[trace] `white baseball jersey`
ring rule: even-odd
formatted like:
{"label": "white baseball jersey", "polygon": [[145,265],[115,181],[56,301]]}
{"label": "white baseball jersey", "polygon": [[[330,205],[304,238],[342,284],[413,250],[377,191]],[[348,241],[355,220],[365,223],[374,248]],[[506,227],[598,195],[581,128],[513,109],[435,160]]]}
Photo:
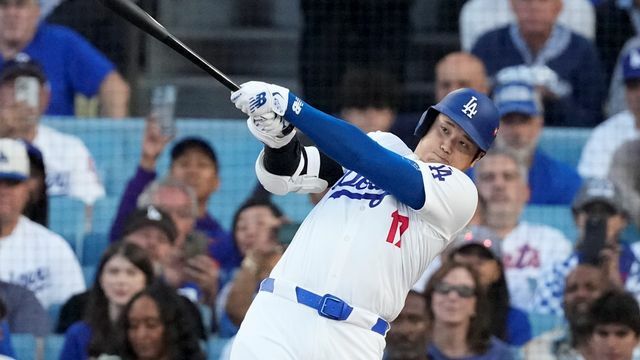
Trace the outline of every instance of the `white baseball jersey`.
{"label": "white baseball jersey", "polygon": [[389,133],[376,132],[368,134],[382,146],[414,161],[422,173],[426,204],[419,211],[399,202],[396,198],[355,172],[347,170],[341,179],[331,187],[319,204],[312,210],[300,227],[291,244],[271,273],[271,278],[286,280],[317,294],[329,293],[342,299],[350,305],[368,310],[391,322],[403,308],[406,295],[424,271],[429,263],[441,250],[456,232],[465,226],[474,214],[477,203],[477,190],[466,174],[450,166],[420,161],[398,137]]}
{"label": "white baseball jersey", "polygon": [[92,205],[97,199],[105,196],[105,190],[95,169],[94,160],[82,140],[75,136],[63,133],[44,125],[38,125],[37,134],[34,140],[34,145],[42,152],[47,174],[47,192],[49,196],[69,196],[79,199],[88,205]]}
{"label": "white baseball jersey", "polygon": [[617,114],[595,127],[583,149],[578,166],[578,170],[581,176],[585,178],[591,177],[602,178],[606,178],[608,174],[610,165],[614,154],[617,148],[627,141],[640,137],[640,129],[636,127],[634,117],[628,110]]}
{"label": "white baseball jersey", "polygon": [[504,263],[506,280],[509,288],[512,306],[528,311],[532,311],[532,301],[538,279],[545,270],[568,257],[572,250],[571,242],[557,229],[544,225],[526,223],[521,221],[502,241],[502,259]]}
{"label": "white baseball jersey", "polygon": [[81,268],[71,248],[63,238],[53,232],[23,216],[21,216],[12,234],[0,239],[0,280],[24,286],[33,291],[38,299],[45,308],[53,304],[64,303],[71,295],[85,291],[85,286]]}

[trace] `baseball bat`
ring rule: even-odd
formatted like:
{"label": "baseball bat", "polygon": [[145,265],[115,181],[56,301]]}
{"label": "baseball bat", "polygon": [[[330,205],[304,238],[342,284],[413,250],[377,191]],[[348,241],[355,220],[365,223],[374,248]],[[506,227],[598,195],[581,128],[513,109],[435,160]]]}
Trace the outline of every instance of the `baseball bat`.
{"label": "baseball bat", "polygon": [[127,0],[101,0],[105,6],[124,18],[143,31],[159,40],[202,69],[217,80],[227,88],[232,91],[237,91],[240,87],[236,84],[223,73],[204,59],[174,36],[162,25],[155,19],[131,1]]}

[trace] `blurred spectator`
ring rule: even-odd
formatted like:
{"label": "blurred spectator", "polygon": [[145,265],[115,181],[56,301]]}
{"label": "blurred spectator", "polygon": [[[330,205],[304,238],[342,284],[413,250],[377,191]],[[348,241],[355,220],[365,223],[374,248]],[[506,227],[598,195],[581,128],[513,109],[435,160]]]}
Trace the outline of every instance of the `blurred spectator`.
{"label": "blurred spectator", "polygon": [[512,305],[527,311],[533,310],[531,300],[537,279],[543,270],[555,263],[563,260],[570,254],[571,244],[559,230],[545,225],[528,223],[519,219],[528,200],[530,191],[527,182],[527,172],[525,167],[520,164],[514,156],[507,152],[499,150],[491,150],[475,165],[475,181],[479,196],[482,200],[479,210],[481,214],[481,224],[495,232],[501,245],[502,255]]}
{"label": "blurred spectator", "polygon": [[[465,3],[460,13],[460,34],[462,49],[469,51],[472,49],[479,37],[491,31],[511,23],[516,19],[513,10],[513,0],[470,0]],[[594,39],[595,27],[595,16],[593,7],[588,0],[563,0],[563,6],[558,19],[558,23],[589,39]]]}
{"label": "blurred spectator", "polygon": [[640,137],[640,47],[630,50],[623,59],[623,72],[626,101],[628,109],[613,116],[605,121],[594,129],[583,149],[578,167],[579,173],[584,177],[592,177],[603,178],[607,176],[613,154],[619,146],[628,140]]}
{"label": "blurred spectator", "polygon": [[133,297],[125,307],[120,318],[117,335],[124,338],[118,352],[123,359],[179,359],[202,360],[206,358],[200,346],[197,328],[199,324],[194,324],[181,297],[161,283],[155,283]]}
{"label": "blurred spectator", "polygon": [[528,204],[535,204],[570,205],[580,187],[581,179],[575,169],[554,159],[539,148],[538,144],[544,123],[543,107],[539,97],[534,88],[524,83],[506,83],[498,86],[494,91],[494,102],[498,109],[501,117],[500,128],[495,144],[496,148],[507,150],[517,156],[519,162],[528,168],[528,181],[531,193]]}
{"label": "blurred spectator", "polygon": [[[541,274],[536,293],[532,298],[536,312],[562,315],[561,298],[565,278],[569,271],[579,263],[588,262],[595,264],[601,268],[613,286],[626,288],[640,298],[640,243],[631,243],[623,241],[621,234],[627,223],[627,214],[622,206],[623,200],[623,195],[610,181],[602,179],[587,179],[575,200],[572,208],[579,237],[574,250],[568,257],[557,262]],[[595,227],[590,224],[600,224]]]}
{"label": "blurred spectator", "polygon": [[623,65],[625,57],[630,53],[630,51],[640,47],[640,36],[637,35],[627,40],[617,58],[609,86],[609,91],[605,108],[606,114],[609,117],[613,116],[622,111],[627,110],[626,93],[626,89],[624,85]]}
{"label": "blurred spectator", "polygon": [[452,261],[470,266],[478,273],[480,284],[484,289],[488,302],[488,308],[490,323],[490,328],[492,335],[510,345],[515,346],[522,346],[533,337],[527,313],[510,305],[510,296],[505,276],[503,264],[501,258],[500,244],[496,240],[476,236],[473,231],[466,231],[461,238],[454,242],[447,252],[448,261]]}
{"label": "blurred spectator", "polygon": [[342,79],[340,112],[339,117],[353,124],[366,133],[377,131],[389,131],[395,121],[401,95],[401,91],[398,82],[390,75],[382,71],[361,68],[348,70]]}
{"label": "blurred spectator", "polygon": [[640,29],[640,21],[636,20],[640,12],[640,2],[636,0],[604,0],[595,7],[596,13],[596,42],[603,64],[606,74],[606,80],[609,84],[619,54],[628,39],[638,34]]}
{"label": "blurred spectator", "polygon": [[43,156],[39,149],[27,142],[26,143],[30,166],[30,174],[28,182],[30,197],[22,213],[31,220],[45,227],[49,226],[48,216],[49,206],[46,182],[46,173]]}
{"label": "blurred spectator", "polygon": [[[150,206],[137,210],[128,218],[124,228],[122,242],[134,244],[141,248],[151,260],[156,278],[170,285],[186,298],[194,302],[198,301],[198,294],[193,295],[194,285],[185,280],[184,274],[188,268],[179,257],[182,252],[174,246],[177,235],[176,227],[171,218],[167,213],[150,205]],[[90,296],[89,292],[74,295],[61,309],[59,319],[56,329],[56,333],[64,333],[74,323],[81,320]],[[217,268],[214,277],[207,282],[204,292],[211,291],[214,298],[217,293],[218,282]],[[197,320],[197,323],[202,323],[198,307],[193,303],[188,308]],[[198,331],[202,339],[206,338],[205,329],[201,326]]]}
{"label": "blurred spectator", "polygon": [[220,323],[220,336],[226,337],[234,335],[238,330],[252,301],[258,290],[261,281],[267,277],[283,253],[283,247],[278,241],[278,230],[287,219],[279,208],[268,200],[259,200],[248,199],[236,212],[233,222],[233,233],[234,239],[244,259],[241,266],[235,274],[232,281],[228,282],[221,291],[216,305],[217,318]]}
{"label": "blurred spectator", "polygon": [[410,290],[405,300],[405,304],[399,315],[395,318],[386,337],[386,344],[384,360],[427,360],[427,355],[425,351],[428,342],[427,333],[428,326],[426,301],[423,295],[415,291]]}
{"label": "blurred spectator", "polygon": [[[230,235],[208,211],[208,204],[211,197],[218,189],[220,185],[218,158],[213,148],[206,140],[199,137],[185,137],[176,143],[170,151],[170,162],[169,177],[185,184],[192,188],[196,195],[195,216],[193,209],[185,208],[179,212],[173,209],[152,201],[144,205],[153,204],[171,214],[179,230],[179,235],[185,235],[193,229],[185,229],[192,226],[195,218],[195,229],[205,234],[209,240],[208,249],[209,255],[219,263],[222,268],[229,269],[239,266],[241,260],[237,249],[234,245]],[[136,202],[143,191],[156,177],[156,165],[159,157],[170,138],[161,134],[159,126],[154,118],[147,119],[142,145],[141,159],[134,176],[129,181],[121,199],[117,214],[111,229],[110,236],[111,241],[117,240],[120,236],[124,219],[136,208]],[[164,200],[172,204],[176,202],[175,185],[171,194],[164,193]],[[180,237],[177,242],[182,247]],[[155,196],[160,196],[160,192],[156,192]]]}
{"label": "blurred spectator", "polygon": [[[142,33],[122,17],[116,15],[108,8],[104,6],[97,0],[43,0],[47,2],[60,1],[60,5],[55,7],[48,16],[41,14],[41,18],[52,24],[62,25],[77,32],[115,64],[120,73],[127,79],[131,81],[140,75],[133,72],[136,68],[137,56],[144,51],[143,44],[140,40]],[[135,3],[153,16],[155,11],[146,5],[152,2],[157,4],[157,0],[135,0]],[[45,3],[41,3],[41,13],[45,12]]]}
{"label": "blurred spectator", "polygon": [[436,102],[440,102],[449,92],[465,87],[472,88],[484,94],[488,94],[489,90],[489,86],[485,68],[483,62],[478,58],[470,53],[464,52],[451,52],[437,62],[435,69],[435,90]]}
{"label": "blurred spectator", "polygon": [[540,335],[527,344],[523,349],[524,359],[529,360],[581,359],[582,358],[589,359],[590,350],[588,345],[589,337],[589,311],[592,303],[602,295],[610,286],[608,279],[602,269],[592,264],[584,263],[578,265],[568,273],[565,280],[562,305],[566,322],[558,327]]}
{"label": "blurred spectator", "polygon": [[507,80],[527,80],[531,78],[535,86],[540,88],[545,107],[545,124],[553,126],[593,126],[602,121],[602,110],[605,94],[604,76],[595,45],[585,38],[557,23],[557,17],[562,7],[562,0],[511,0],[517,21],[481,36],[473,47],[472,53],[482,59],[490,76],[501,82]]}
{"label": "blurred spectator", "polygon": [[79,93],[89,98],[98,96],[101,116],[119,118],[128,115],[129,86],[119,74],[112,63],[82,37],[68,28],[39,22],[40,10],[39,0],[3,0],[0,4],[0,68],[8,60],[21,57],[21,53],[25,53],[42,65],[51,87],[51,100],[46,112],[50,115],[73,115],[75,96]]}
{"label": "blurred spectator", "polygon": [[37,337],[45,337],[49,332],[49,323],[48,314],[36,298],[32,291],[21,286],[0,281],[0,301],[5,304],[7,312],[5,319],[8,321],[9,327],[13,333],[27,333]]}
{"label": "blurred spectator", "polygon": [[[32,143],[41,151],[47,171],[47,192],[49,196],[58,196],[65,195],[80,199],[87,205],[93,205],[96,200],[105,196],[105,190],[96,171],[93,158],[82,140],[76,136],[63,133],[40,123],[40,118],[49,101],[51,94],[45,75],[39,64],[27,57],[6,62],[0,73],[0,135],[4,137],[20,138]],[[23,76],[32,77],[38,80],[39,85],[39,108],[33,109],[26,103],[16,101],[16,79]]]}
{"label": "blurred spectator", "polygon": [[637,301],[632,294],[617,290],[613,290],[606,293],[595,301],[590,310],[591,332],[590,347],[595,359],[612,359],[629,360],[637,358],[634,354],[634,348],[637,347],[640,340],[640,309]]}
{"label": "blurred spectator", "polygon": [[75,323],[67,330],[63,348],[60,355],[60,360],[87,359],[104,353],[111,354],[117,354],[117,349],[113,338],[116,333],[116,322],[122,310],[132,297],[152,282],[154,278],[153,268],[150,260],[145,251],[136,245],[128,243],[117,243],[112,245],[104,252],[97,269],[94,284],[90,291],[87,307],[83,309],[83,320]]}
{"label": "blurred spectator", "polygon": [[338,89],[341,79],[348,68],[373,68],[390,73],[398,81],[403,83],[405,65],[407,56],[410,31],[410,18],[409,14],[413,0],[398,0],[364,1],[358,0],[328,1],[304,0],[300,3],[303,18],[303,27],[300,41],[299,74],[304,96],[315,106],[331,113],[337,112],[339,107]]}
{"label": "blurred spectator", "polygon": [[10,139],[0,139],[0,265],[0,279],[12,283],[24,286],[32,290],[44,307],[63,302],[73,294],[84,291],[85,287],[81,269],[73,251],[64,239],[42,226],[21,215],[29,198],[29,165],[26,147],[22,142]]}
{"label": "blurred spectator", "polygon": [[429,336],[428,357],[433,360],[458,359],[480,360],[499,359],[503,360],[514,359],[507,345],[491,335],[487,300],[476,272],[468,266],[447,261],[440,269],[436,271],[427,284],[424,296],[426,300],[428,331]]}
{"label": "blurred spectator", "polygon": [[640,227],[640,167],[637,165],[640,164],[640,139],[635,139],[627,142],[620,146],[613,155],[608,175],[609,180],[616,184],[622,193],[624,194],[625,208],[629,213],[630,218],[639,229]]}
{"label": "blurred spectator", "polygon": [[11,341],[10,330],[8,323],[5,319],[7,312],[4,302],[0,298],[0,360],[8,360],[13,359],[15,355],[14,352]]}

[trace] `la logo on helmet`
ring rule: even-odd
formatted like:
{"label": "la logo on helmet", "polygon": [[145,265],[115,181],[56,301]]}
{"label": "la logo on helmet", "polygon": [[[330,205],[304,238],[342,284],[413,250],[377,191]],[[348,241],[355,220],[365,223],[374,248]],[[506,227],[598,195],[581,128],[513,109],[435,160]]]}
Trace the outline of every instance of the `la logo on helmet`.
{"label": "la logo on helmet", "polygon": [[462,111],[465,115],[471,119],[476,115],[478,111],[477,108],[478,104],[477,102],[477,98],[473,95],[470,100],[463,106]]}

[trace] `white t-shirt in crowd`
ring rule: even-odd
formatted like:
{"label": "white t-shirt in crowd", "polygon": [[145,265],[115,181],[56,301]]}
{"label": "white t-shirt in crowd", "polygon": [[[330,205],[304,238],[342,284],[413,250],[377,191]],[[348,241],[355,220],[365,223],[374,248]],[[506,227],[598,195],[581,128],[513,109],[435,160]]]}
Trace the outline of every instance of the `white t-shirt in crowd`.
{"label": "white t-shirt in crowd", "polygon": [[63,133],[44,125],[38,125],[37,134],[34,140],[34,145],[42,152],[47,174],[47,192],[49,196],[69,196],[79,199],[88,205],[92,205],[97,199],[105,196],[105,190],[96,171],[94,159],[81,139],[75,136]]}
{"label": "white t-shirt in crowd", "polygon": [[24,286],[33,291],[38,299],[45,308],[53,304],[63,303],[72,295],[85,291],[85,285],[81,267],[73,251],[69,245],[61,236],[30,220],[26,216],[21,216],[13,232],[8,236],[0,239],[0,280]]}
{"label": "white t-shirt in crowd", "polygon": [[584,178],[594,177],[595,178],[606,178],[608,174],[613,156],[617,148],[627,141],[640,137],[640,129],[636,128],[634,116],[628,111],[624,111],[617,114],[595,127],[583,149],[578,166],[578,172]]}

